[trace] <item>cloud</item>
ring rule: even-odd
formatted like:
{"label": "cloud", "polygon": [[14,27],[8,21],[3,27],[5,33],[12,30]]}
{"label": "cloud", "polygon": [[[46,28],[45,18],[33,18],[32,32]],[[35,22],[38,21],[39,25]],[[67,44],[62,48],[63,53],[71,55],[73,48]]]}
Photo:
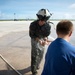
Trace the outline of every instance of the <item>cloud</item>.
{"label": "cloud", "polygon": [[69,8],[75,9],[75,3],[71,5],[70,4]]}
{"label": "cloud", "polygon": [[54,19],[75,19],[75,13],[73,12],[67,12],[63,11],[65,12],[61,12],[57,11],[59,12],[54,12],[54,13],[51,18]]}
{"label": "cloud", "polygon": [[2,12],[0,10],[0,19],[2,16]]}
{"label": "cloud", "polygon": [[65,13],[64,16],[65,19],[75,19],[75,14],[71,13]]}
{"label": "cloud", "polygon": [[1,10],[0,12],[0,17],[1,15]]}
{"label": "cloud", "polygon": [[0,12],[0,19],[5,19],[9,17],[9,16],[1,11]]}
{"label": "cloud", "polygon": [[67,14],[64,14],[64,18],[69,19],[67,18],[71,18],[71,15],[69,13],[65,13]]}

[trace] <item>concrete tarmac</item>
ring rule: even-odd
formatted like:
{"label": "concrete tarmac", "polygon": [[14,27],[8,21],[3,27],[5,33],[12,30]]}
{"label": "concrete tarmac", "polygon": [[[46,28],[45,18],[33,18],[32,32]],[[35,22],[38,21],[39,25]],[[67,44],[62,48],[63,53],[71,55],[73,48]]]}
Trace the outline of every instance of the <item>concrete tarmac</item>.
{"label": "concrete tarmac", "polygon": [[[32,75],[31,70],[31,44],[28,30],[30,22],[29,23],[27,22],[0,22],[0,53],[6,61],[10,64],[18,71],[23,75]],[[1,59],[1,56],[0,59],[0,75],[20,75],[17,73],[9,66]],[[42,75],[41,74],[43,67],[44,61],[44,57],[40,65],[40,69],[38,71],[38,75]],[[27,25],[27,26],[25,25],[26,23]]]}
{"label": "concrete tarmac", "polygon": [[[28,31],[24,31],[26,32],[22,31],[20,32],[12,32],[8,34],[3,36],[4,37],[0,37],[0,53],[8,62],[10,64],[23,75],[32,75],[31,72],[31,47],[30,38],[28,34]],[[11,69],[11,67],[9,67],[1,58],[0,60],[0,75],[18,75],[16,72]],[[42,60],[40,67],[40,69],[38,71],[38,75],[40,75],[42,70],[43,64],[44,63]]]}

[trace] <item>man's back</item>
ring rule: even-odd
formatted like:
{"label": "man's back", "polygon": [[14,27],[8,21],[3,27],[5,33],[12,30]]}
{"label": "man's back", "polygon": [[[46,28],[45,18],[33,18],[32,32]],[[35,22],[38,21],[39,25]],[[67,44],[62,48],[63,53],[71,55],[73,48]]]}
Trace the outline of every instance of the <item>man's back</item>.
{"label": "man's back", "polygon": [[61,38],[57,38],[54,42],[51,43],[49,47],[46,55],[46,59],[43,72],[42,71],[42,75],[75,75],[75,48],[68,42]]}

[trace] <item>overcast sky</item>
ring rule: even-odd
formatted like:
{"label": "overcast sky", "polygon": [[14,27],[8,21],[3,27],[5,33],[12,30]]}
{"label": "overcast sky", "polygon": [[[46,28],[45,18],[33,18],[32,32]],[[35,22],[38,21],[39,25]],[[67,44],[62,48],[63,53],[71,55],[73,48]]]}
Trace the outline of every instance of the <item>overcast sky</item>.
{"label": "overcast sky", "polygon": [[13,19],[14,17],[17,18],[24,18],[22,19],[31,18],[36,18],[36,13],[37,13],[39,9],[44,8],[48,9],[51,13],[53,13],[52,17],[51,18],[55,19],[59,18],[58,19],[64,18],[62,19],[66,18],[64,19],[75,19],[75,0],[0,0],[0,19]]}

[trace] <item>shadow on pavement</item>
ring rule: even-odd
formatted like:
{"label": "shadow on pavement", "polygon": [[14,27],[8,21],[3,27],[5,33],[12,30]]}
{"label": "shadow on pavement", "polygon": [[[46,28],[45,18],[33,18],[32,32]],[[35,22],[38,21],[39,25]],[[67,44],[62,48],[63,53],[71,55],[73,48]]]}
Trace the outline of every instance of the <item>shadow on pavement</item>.
{"label": "shadow on pavement", "polygon": [[[13,70],[11,70],[11,68],[7,66],[7,69],[9,70],[0,70],[0,75],[20,75],[18,74]],[[22,75],[26,75],[26,73],[30,72],[31,71],[31,67],[30,66],[22,70],[18,70]],[[27,74],[27,75],[31,75],[32,74]]]}
{"label": "shadow on pavement", "polygon": [[[28,67],[22,70],[18,70],[20,73],[24,75],[25,74],[31,71],[31,66]],[[30,75],[31,75],[31,74],[30,73]]]}

